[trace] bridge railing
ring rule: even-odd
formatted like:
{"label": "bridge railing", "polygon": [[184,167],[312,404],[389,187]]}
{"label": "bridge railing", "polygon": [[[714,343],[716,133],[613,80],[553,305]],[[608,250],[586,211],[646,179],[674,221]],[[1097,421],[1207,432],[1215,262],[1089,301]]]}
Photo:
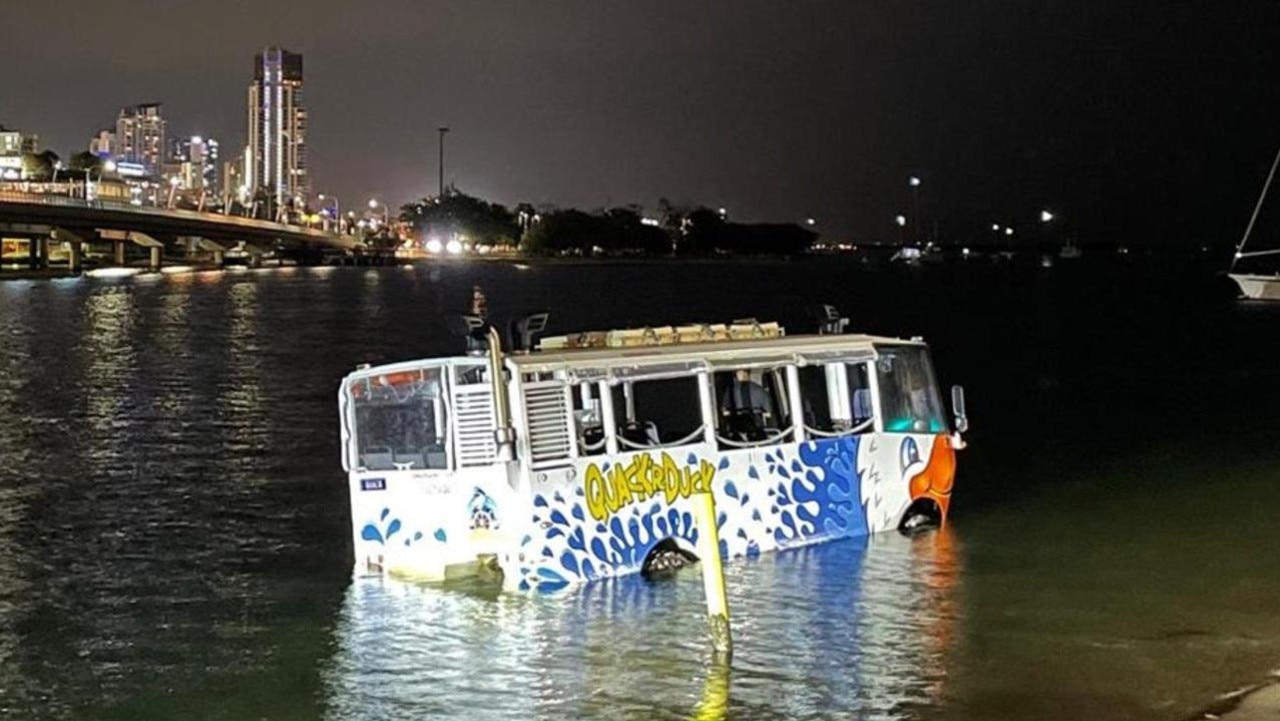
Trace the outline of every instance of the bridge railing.
{"label": "bridge railing", "polygon": [[318,238],[333,239],[339,235],[304,226],[260,220],[220,213],[175,209],[167,209],[136,205],[129,202],[101,198],[90,200],[59,195],[7,190],[0,190],[0,202],[4,202],[125,212],[168,218],[227,224],[267,231],[282,231],[297,235],[309,235]]}

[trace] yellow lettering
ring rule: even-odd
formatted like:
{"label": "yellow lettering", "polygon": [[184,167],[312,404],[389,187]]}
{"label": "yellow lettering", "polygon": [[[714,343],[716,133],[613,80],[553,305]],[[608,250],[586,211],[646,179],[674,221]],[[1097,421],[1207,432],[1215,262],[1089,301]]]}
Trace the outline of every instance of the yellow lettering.
{"label": "yellow lettering", "polygon": [[591,516],[599,521],[604,521],[608,516],[605,497],[605,482],[599,467],[595,464],[590,464],[586,470],[584,477],[584,487],[588,510]]}
{"label": "yellow lettering", "polygon": [[710,462],[703,460],[700,465],[701,469],[699,476],[701,483],[701,490],[696,492],[707,493],[712,493],[712,480],[716,471],[716,467]]}
{"label": "yellow lettering", "polygon": [[610,478],[613,495],[610,505],[610,513],[615,513],[630,502],[630,489],[627,481],[625,468],[619,464],[615,464],[611,471]]}
{"label": "yellow lettering", "polygon": [[664,451],[657,459],[647,453],[637,454],[626,464],[613,464],[607,474],[596,464],[589,464],[584,475],[584,489],[588,510],[594,520],[603,521],[632,503],[647,501],[661,495],[668,506],[695,494],[712,492],[712,482],[716,468],[712,463],[702,459],[697,465],[683,466]]}

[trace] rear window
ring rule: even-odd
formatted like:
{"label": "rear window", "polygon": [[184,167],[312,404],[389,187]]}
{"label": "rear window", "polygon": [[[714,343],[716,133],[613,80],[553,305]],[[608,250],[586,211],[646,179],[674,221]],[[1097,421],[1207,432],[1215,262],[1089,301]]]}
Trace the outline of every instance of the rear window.
{"label": "rear window", "polygon": [[371,470],[448,469],[448,426],[441,368],[434,367],[382,374],[354,380],[350,385],[355,419],[354,431],[358,450],[358,466]]}

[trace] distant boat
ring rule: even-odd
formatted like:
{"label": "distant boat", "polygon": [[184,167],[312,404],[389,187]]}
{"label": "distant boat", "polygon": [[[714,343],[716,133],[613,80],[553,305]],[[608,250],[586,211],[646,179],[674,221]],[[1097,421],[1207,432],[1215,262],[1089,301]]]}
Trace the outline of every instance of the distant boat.
{"label": "distant boat", "polygon": [[1228,276],[1236,283],[1245,298],[1256,300],[1280,300],[1280,274],[1270,275],[1235,274],[1233,273]]}
{"label": "distant boat", "polygon": [[1258,274],[1245,274],[1233,272],[1237,263],[1244,258],[1280,254],[1280,248],[1246,253],[1244,248],[1249,239],[1266,196],[1280,161],[1280,150],[1278,150],[1250,219],[1244,235],[1237,247],[1227,274],[1238,286],[1243,297],[1258,300],[1280,300],[1280,272],[1272,275]]}
{"label": "distant boat", "polygon": [[919,264],[923,256],[923,252],[919,247],[913,246],[903,246],[897,250],[890,259],[891,262],[903,262],[911,265],[915,265]]}

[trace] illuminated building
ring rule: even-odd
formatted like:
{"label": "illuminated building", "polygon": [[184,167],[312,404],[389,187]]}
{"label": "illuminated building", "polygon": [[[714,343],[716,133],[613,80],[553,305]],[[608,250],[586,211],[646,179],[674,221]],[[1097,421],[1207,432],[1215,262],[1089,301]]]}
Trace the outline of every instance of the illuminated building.
{"label": "illuminated building", "polygon": [[305,203],[309,192],[309,179],[307,171],[306,137],[307,115],[303,99],[303,56],[275,47],[268,47],[254,60],[254,80],[248,90],[248,141],[245,184],[251,189],[264,191],[281,209]]}
{"label": "illuminated building", "polygon": [[192,136],[187,138],[176,139],[173,145],[171,157],[172,170],[166,172],[169,177],[179,177],[181,188],[189,190],[208,190],[218,194],[221,190],[219,183],[219,144],[217,140],[200,136]]}
{"label": "illuminated building", "polygon": [[20,132],[6,129],[0,125],[0,180],[19,180],[22,174],[23,137]]}
{"label": "illuminated building", "polygon": [[114,129],[108,128],[99,131],[89,142],[89,152],[94,155],[103,159],[112,158],[116,155],[117,141],[116,133]]}
{"label": "illuminated building", "polygon": [[116,126],[116,156],[123,161],[143,165],[149,174],[158,174],[164,161],[166,122],[160,114],[160,103],[148,103],[122,108]]}

